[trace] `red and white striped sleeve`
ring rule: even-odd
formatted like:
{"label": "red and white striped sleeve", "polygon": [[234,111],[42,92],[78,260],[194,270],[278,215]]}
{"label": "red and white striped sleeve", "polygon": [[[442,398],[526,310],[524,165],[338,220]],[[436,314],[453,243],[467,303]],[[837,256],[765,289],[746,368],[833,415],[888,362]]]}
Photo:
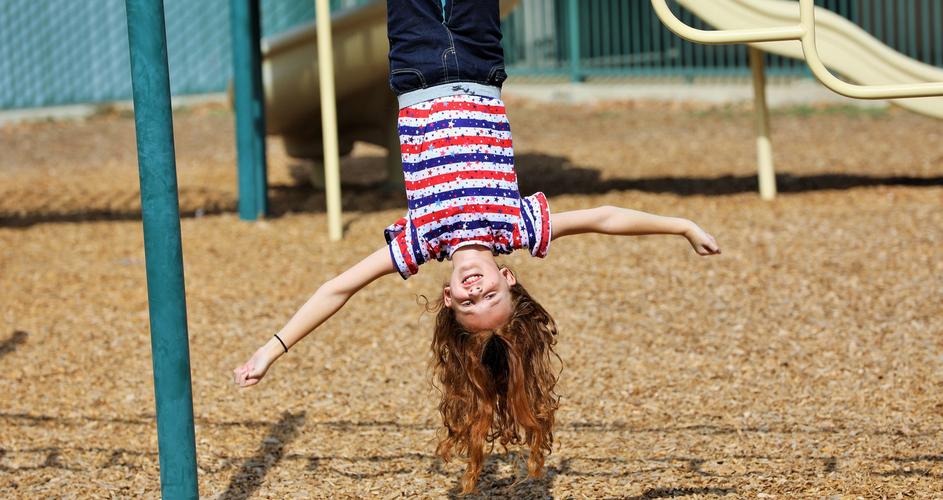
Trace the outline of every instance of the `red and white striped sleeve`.
{"label": "red and white striped sleeve", "polygon": [[418,242],[414,241],[416,234],[413,228],[412,221],[406,217],[402,217],[384,230],[384,235],[387,242],[392,262],[397,270],[404,280],[413,275],[418,273],[419,265],[422,261],[422,257],[415,255],[418,247]]}
{"label": "red and white striped sleeve", "polygon": [[549,203],[543,192],[538,192],[533,195],[521,198],[521,205],[522,233],[527,234],[527,245],[532,256],[543,258],[548,254],[552,231]]}

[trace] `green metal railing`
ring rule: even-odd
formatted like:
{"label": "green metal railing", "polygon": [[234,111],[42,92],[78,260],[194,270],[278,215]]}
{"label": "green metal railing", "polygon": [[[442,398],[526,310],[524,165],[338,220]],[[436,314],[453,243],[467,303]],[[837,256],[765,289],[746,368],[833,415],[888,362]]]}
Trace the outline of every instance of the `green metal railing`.
{"label": "green metal railing", "polygon": [[[563,76],[575,81],[597,77],[655,77],[678,76],[690,78],[701,76],[745,75],[749,73],[748,54],[745,46],[704,46],[679,39],[663,26],[646,0],[522,0],[521,6],[504,22],[505,54],[510,73],[523,76]],[[925,63],[943,66],[943,3],[939,0],[816,0],[816,4],[844,16],[896,50]],[[804,76],[808,74],[804,62],[766,54],[766,65],[770,75]],[[687,10],[675,5],[672,9],[684,23],[700,29],[712,29]]]}

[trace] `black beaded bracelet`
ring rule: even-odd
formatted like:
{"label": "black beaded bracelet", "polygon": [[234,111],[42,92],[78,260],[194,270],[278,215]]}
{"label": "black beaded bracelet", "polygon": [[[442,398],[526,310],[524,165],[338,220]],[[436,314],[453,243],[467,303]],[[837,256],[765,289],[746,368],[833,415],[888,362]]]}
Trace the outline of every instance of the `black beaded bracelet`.
{"label": "black beaded bracelet", "polygon": [[286,354],[287,352],[288,354],[288,349],[286,345],[282,340],[277,334],[274,334],[274,338],[276,338],[282,346]]}

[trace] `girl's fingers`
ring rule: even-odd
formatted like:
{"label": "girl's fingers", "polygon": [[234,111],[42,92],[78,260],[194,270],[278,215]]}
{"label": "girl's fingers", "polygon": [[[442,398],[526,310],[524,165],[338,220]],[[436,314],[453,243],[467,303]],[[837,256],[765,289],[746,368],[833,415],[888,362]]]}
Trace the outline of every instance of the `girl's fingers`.
{"label": "girl's fingers", "polygon": [[715,243],[701,243],[696,246],[696,252],[700,255],[704,256],[716,254],[720,254],[720,247]]}
{"label": "girl's fingers", "polygon": [[250,375],[250,370],[248,364],[235,368],[233,371],[234,382],[238,385],[245,387],[247,379],[249,379]]}
{"label": "girl's fingers", "polygon": [[252,359],[243,365],[238,367],[233,370],[233,380],[235,384],[241,387],[248,387],[257,384],[264,375],[264,368],[257,366]]}

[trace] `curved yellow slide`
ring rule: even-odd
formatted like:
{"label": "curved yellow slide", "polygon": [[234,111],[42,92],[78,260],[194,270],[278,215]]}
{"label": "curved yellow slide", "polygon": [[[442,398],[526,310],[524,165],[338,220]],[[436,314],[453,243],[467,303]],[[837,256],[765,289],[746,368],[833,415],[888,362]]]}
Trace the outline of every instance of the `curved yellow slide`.
{"label": "curved yellow slide", "polygon": [[[824,64],[831,70],[847,80],[864,85],[899,84],[930,82],[943,82],[943,69],[917,61],[893,50],[847,19],[826,9],[817,7],[815,11],[816,33],[819,53]],[[782,0],[676,0],[683,6],[715,28],[726,30],[795,25],[799,23],[799,8],[797,2]],[[938,118],[943,118],[943,97],[925,97],[892,100],[895,104],[915,112]],[[762,50],[793,58],[804,59],[801,43],[797,40],[772,42],[762,42],[750,44]]]}
{"label": "curved yellow slide", "polygon": [[[386,146],[385,131],[395,109],[395,98],[387,87],[388,59],[385,1],[374,1],[362,6],[337,12],[332,17],[332,28],[341,155],[349,152],[355,140],[362,140]],[[262,67],[267,134],[283,136],[289,156],[320,160],[322,154],[321,141],[320,91],[317,50],[317,27],[313,22],[280,35],[262,40]]]}
{"label": "curved yellow slide", "polygon": [[[390,170],[398,176],[399,145],[395,127],[398,108],[395,97],[388,85],[388,55],[389,45],[386,27],[386,0],[376,0],[356,7],[336,12],[332,15],[332,31],[340,154],[349,154],[355,140],[360,140],[387,147],[392,151]],[[262,41],[262,68],[265,97],[267,134],[282,136],[289,156],[318,160],[322,159],[320,103],[316,24],[312,22],[280,35]],[[502,15],[509,13],[520,0],[501,0]]]}

